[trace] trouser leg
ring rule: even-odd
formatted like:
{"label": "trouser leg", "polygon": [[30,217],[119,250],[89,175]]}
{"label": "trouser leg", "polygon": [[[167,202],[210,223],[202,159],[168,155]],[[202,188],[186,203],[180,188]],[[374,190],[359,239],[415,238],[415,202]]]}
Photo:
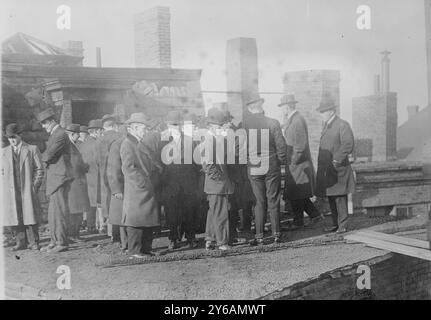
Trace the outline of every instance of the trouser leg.
{"label": "trouser leg", "polygon": [[49,205],[48,210],[48,218],[50,230],[51,238],[51,244],[63,246],[68,246],[68,221],[69,217],[68,198],[68,191],[70,187],[70,183],[66,183],[58,188],[50,197]]}
{"label": "trouser leg", "polygon": [[86,213],[86,222],[87,228],[95,228],[96,226],[96,212],[97,208],[95,207],[90,207],[89,211],[87,212]]}
{"label": "trouser leg", "polygon": [[338,216],[338,228],[341,229],[345,229],[347,228],[348,210],[348,202],[347,195],[343,195],[345,196],[337,196],[335,200],[337,208]]}
{"label": "trouser leg", "polygon": [[20,224],[20,225],[12,227],[13,232],[15,235],[16,243],[16,247],[22,248],[26,247],[26,228],[24,225]]}
{"label": "trouser leg", "polygon": [[256,231],[255,238],[259,239],[263,238],[264,234],[264,227],[266,219],[267,208],[266,193],[265,176],[251,176],[250,181],[253,192],[256,199],[255,210],[255,225]]}
{"label": "trouser leg", "polygon": [[205,239],[206,241],[210,241],[212,242],[216,241],[215,228],[215,223],[214,218],[215,216],[213,212],[213,205],[210,204],[216,200],[213,200],[215,196],[216,195],[209,195],[207,196],[208,200],[208,205],[209,203],[208,211],[206,217]]}
{"label": "trouser leg", "polygon": [[119,225],[111,225],[112,227],[112,241],[115,242],[121,242],[120,227]]}
{"label": "trouser leg", "polygon": [[311,219],[319,216],[320,214],[320,213],[312,201],[308,198],[307,197],[304,201],[304,210],[308,215],[310,218]]}
{"label": "trouser leg", "polygon": [[184,215],[182,223],[182,230],[184,231],[186,239],[190,241],[191,240],[195,239],[196,231],[196,221],[198,206],[197,199],[192,195],[185,195],[184,198]]}
{"label": "trouser leg", "polygon": [[328,200],[331,212],[331,215],[333,226],[338,228],[339,227],[338,222],[338,212],[336,202],[336,197],[334,196],[328,196]]}
{"label": "trouser leg", "polygon": [[251,227],[252,209],[252,205],[253,205],[252,201],[246,201],[243,205],[239,215],[240,221],[240,226],[242,230],[246,231],[250,231]]}
{"label": "trouser leg", "polygon": [[230,207],[228,211],[229,217],[229,236],[230,240],[234,240],[233,239],[238,237],[238,234],[236,229],[239,217],[238,213],[239,209],[239,202],[236,194],[233,194],[228,196]]}
{"label": "trouser leg", "polygon": [[280,210],[281,188],[281,177],[280,172],[278,172],[270,175],[266,175],[265,179],[266,189],[266,194],[268,205],[268,209],[270,217],[272,234],[275,236],[280,236]]}
{"label": "trouser leg", "polygon": [[167,224],[169,227],[169,235],[168,237],[170,241],[177,241],[182,239],[181,231],[181,218],[183,209],[183,205],[182,200],[178,201],[177,197],[172,197],[165,206],[166,218]]}
{"label": "trouser leg", "polygon": [[291,206],[294,214],[294,218],[293,223],[295,226],[303,226],[304,224],[304,218],[303,220],[305,204],[304,199],[295,199],[293,200],[289,200]]}
{"label": "trouser leg", "polygon": [[131,227],[127,226],[128,246],[128,252],[130,255],[139,254],[142,252],[143,234],[143,228],[139,228]]}
{"label": "trouser leg", "polygon": [[207,215],[212,215],[212,219],[215,238],[217,245],[224,245],[229,243],[229,230],[228,203],[228,195],[209,195],[209,203],[210,209]]}
{"label": "trouser leg", "polygon": [[123,226],[119,226],[120,235],[121,243],[121,247],[124,251],[125,250],[128,248],[127,227]]}
{"label": "trouser leg", "polygon": [[153,235],[153,228],[150,228],[144,227],[142,233],[142,244],[141,253],[150,253],[152,249]]}
{"label": "trouser leg", "polygon": [[27,241],[29,246],[33,246],[38,244],[39,243],[39,239],[38,226],[37,224],[33,225],[29,225],[25,226]]}

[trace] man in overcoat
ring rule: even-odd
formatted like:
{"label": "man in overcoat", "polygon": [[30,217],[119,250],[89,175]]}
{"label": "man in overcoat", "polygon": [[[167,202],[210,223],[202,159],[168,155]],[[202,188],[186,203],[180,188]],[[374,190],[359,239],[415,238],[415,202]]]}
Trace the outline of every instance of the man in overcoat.
{"label": "man in overcoat", "polygon": [[279,107],[284,108],[284,112],[287,117],[284,127],[284,136],[286,140],[287,148],[287,163],[285,178],[285,183],[284,198],[290,202],[294,215],[293,228],[300,228],[304,226],[303,215],[305,211],[309,216],[312,224],[323,218],[310,199],[314,196],[315,174],[309,146],[308,129],[305,119],[296,109],[297,102],[293,94],[289,94],[282,97]]}
{"label": "man in overcoat", "polygon": [[[251,98],[246,104],[249,112],[244,116],[243,125],[247,131],[248,137],[248,160],[249,177],[253,192],[256,199],[255,212],[255,222],[256,230],[255,239],[249,244],[254,245],[263,243],[264,227],[266,220],[267,210],[269,211],[271,224],[271,228],[274,238],[274,242],[280,242],[280,209],[281,187],[281,165],[286,164],[286,154],[287,148],[285,140],[282,133],[280,124],[277,120],[266,117],[262,106],[265,100],[257,96]],[[260,166],[264,165],[260,171],[267,169],[266,172],[256,172],[256,168],[260,165],[253,163],[252,158],[261,159]],[[250,133],[256,130],[257,138],[257,145],[253,145]],[[269,137],[269,141],[263,141],[264,134],[263,129],[267,132]]]}
{"label": "man in overcoat", "polygon": [[90,204],[88,211],[84,213],[84,217],[86,220],[86,226],[89,233],[97,232],[96,225],[98,205],[100,207],[100,176],[99,167],[97,159],[97,152],[96,145],[103,129],[101,121],[96,119],[89,122],[88,127],[89,135],[86,140],[81,143],[78,148],[81,153],[84,163],[88,165],[89,168],[86,174],[88,193]]}
{"label": "man in overcoat", "polygon": [[[193,146],[193,141],[191,136],[186,136],[182,131],[183,118],[181,111],[170,111],[165,120],[168,127],[166,134],[165,140],[169,139],[169,143],[164,146],[162,153],[162,158],[165,162],[165,166],[162,176],[162,197],[166,215],[166,220],[170,230],[169,237],[170,242],[169,249],[174,249],[178,247],[178,242],[182,240],[183,231],[190,247],[195,247],[195,232],[194,219],[198,208],[197,195],[199,172],[200,168],[194,163],[192,158]],[[184,152],[188,153],[190,163],[185,163],[185,157]],[[189,150],[186,150],[187,143]]]}
{"label": "man in overcoat", "polygon": [[71,162],[70,147],[70,142],[67,134],[63,128],[56,122],[54,110],[48,108],[38,114],[38,120],[42,126],[50,135],[47,142],[46,149],[42,156],[42,160],[46,165],[47,170],[46,193],[49,198],[48,219],[51,239],[50,244],[42,249],[44,251],[56,253],[68,250],[67,220],[69,215],[68,195],[73,178]]}
{"label": "man in overcoat", "polygon": [[226,250],[231,249],[229,245],[231,241],[230,237],[229,216],[229,199],[234,192],[234,184],[229,173],[227,162],[226,153],[223,151],[226,147],[226,138],[221,135],[221,129],[224,122],[224,115],[222,111],[214,107],[208,110],[207,122],[209,127],[208,133],[204,138],[209,142],[208,147],[214,148],[211,155],[209,149],[204,151],[204,155],[202,161],[202,166],[205,172],[205,178],[204,191],[207,195],[209,204],[209,208],[207,217],[205,237],[207,250],[214,249],[214,244],[217,244],[219,250]]}
{"label": "man in overcoat", "polygon": [[150,118],[142,113],[133,113],[126,122],[128,126],[128,133],[121,146],[120,150],[122,166],[122,170],[124,175],[124,195],[122,224],[127,226],[128,246],[128,253],[135,258],[140,258],[146,255],[151,255],[153,235],[153,229],[160,226],[160,208],[155,195],[154,188],[150,177],[151,171],[151,157],[140,151],[138,146],[139,142],[143,138],[152,122]]}
{"label": "man in overcoat", "polygon": [[103,115],[102,121],[103,129],[103,135],[98,139],[97,146],[97,159],[99,167],[101,183],[101,191],[100,189],[102,215],[105,222],[102,228],[103,233],[106,225],[108,235],[112,236],[112,240],[119,243],[120,239],[119,228],[113,235],[111,225],[106,223],[109,216],[109,211],[111,196],[111,192],[107,175],[107,161],[110,148],[113,142],[121,137],[121,135],[118,131],[118,118],[114,115]]}
{"label": "man in overcoat", "polygon": [[20,136],[21,132],[17,124],[13,123],[6,126],[5,130],[5,134],[10,144],[3,149],[2,173],[3,191],[3,226],[12,227],[16,237],[16,245],[11,249],[15,251],[17,250],[28,249],[39,250],[39,244],[38,224],[40,220],[41,211],[37,193],[42,183],[44,176],[44,170],[40,152],[37,146],[26,144]]}
{"label": "man in overcoat", "polygon": [[124,136],[113,142],[109,151],[107,166],[107,176],[111,193],[108,222],[112,225],[113,230],[113,234],[120,233],[121,248],[123,251],[127,251],[127,228],[122,223],[123,202],[124,196],[124,176],[122,170],[122,165],[120,151],[121,145],[127,133],[126,127],[123,125],[119,128],[119,132]]}
{"label": "man in overcoat", "polygon": [[348,122],[341,119],[336,115],[336,106],[335,102],[329,99],[324,99],[316,110],[321,113],[324,120],[324,127],[321,135],[318,158],[318,167],[316,179],[316,196],[323,197],[328,197],[329,204],[331,209],[333,223],[333,227],[326,231],[333,232],[342,233],[347,230],[348,207],[347,198],[348,194],[354,192],[355,188],[355,181],[354,174],[349,159],[349,155],[353,152],[354,146],[354,135]]}
{"label": "man in overcoat", "polygon": [[80,128],[79,124],[71,124],[67,126],[66,131],[70,140],[70,149],[72,172],[74,178],[71,184],[68,196],[69,209],[70,213],[69,220],[69,236],[72,241],[77,242],[81,242],[80,234],[79,233],[83,218],[83,213],[89,211],[90,205],[88,193],[86,174],[90,166],[84,162],[81,154],[76,144],[79,138]]}

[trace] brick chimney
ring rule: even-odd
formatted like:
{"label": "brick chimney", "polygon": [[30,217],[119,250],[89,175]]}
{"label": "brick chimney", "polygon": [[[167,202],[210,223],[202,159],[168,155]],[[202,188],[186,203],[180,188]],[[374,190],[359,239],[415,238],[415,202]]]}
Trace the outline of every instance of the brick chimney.
{"label": "brick chimney", "polygon": [[[75,41],[69,40],[64,42],[63,41],[62,47],[66,50],[69,55],[80,57],[84,57],[83,52],[84,54],[83,43],[82,41]],[[80,66],[82,66],[83,65],[81,60]]]}
{"label": "brick chimney", "polygon": [[387,93],[390,92],[390,63],[389,54],[392,53],[386,50],[380,53],[383,55],[381,62],[381,80],[382,86],[381,84],[381,89],[383,93]]}
{"label": "brick chimney", "polygon": [[417,105],[409,105],[408,107],[407,105],[408,119],[409,120],[418,114],[419,110],[419,106]]}
{"label": "brick chimney", "polygon": [[161,68],[171,68],[171,52],[170,29],[170,11],[169,7],[158,6],[145,11],[134,16],[135,51],[135,67]]}

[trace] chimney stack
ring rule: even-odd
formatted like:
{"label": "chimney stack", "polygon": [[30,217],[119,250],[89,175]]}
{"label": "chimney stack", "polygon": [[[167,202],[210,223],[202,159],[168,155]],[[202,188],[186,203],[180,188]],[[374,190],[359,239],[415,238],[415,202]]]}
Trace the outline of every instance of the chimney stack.
{"label": "chimney stack", "polygon": [[409,120],[418,114],[419,110],[419,106],[417,105],[409,105],[408,107],[407,105],[408,119]]}
{"label": "chimney stack", "polygon": [[375,75],[374,78],[374,94],[376,95],[380,93],[381,92],[380,87],[380,75]]}
{"label": "chimney stack", "polygon": [[[83,46],[83,42],[81,41],[75,41],[69,40],[64,42],[63,41],[62,47],[66,50],[67,54],[74,56],[80,57],[84,58],[84,54],[83,56],[84,51]],[[83,64],[83,58],[79,64],[79,66],[82,66]]]}
{"label": "chimney stack", "polygon": [[102,67],[101,54],[101,49],[100,47],[96,47],[96,65],[99,69],[100,68]]}
{"label": "chimney stack", "polygon": [[135,67],[160,68],[171,68],[171,47],[170,24],[170,11],[169,7],[158,6],[138,14],[134,16],[135,57]]}
{"label": "chimney stack", "polygon": [[381,62],[381,80],[382,86],[381,84],[381,89],[383,93],[387,93],[390,92],[390,63],[389,54],[392,53],[386,50],[380,53],[383,55]]}

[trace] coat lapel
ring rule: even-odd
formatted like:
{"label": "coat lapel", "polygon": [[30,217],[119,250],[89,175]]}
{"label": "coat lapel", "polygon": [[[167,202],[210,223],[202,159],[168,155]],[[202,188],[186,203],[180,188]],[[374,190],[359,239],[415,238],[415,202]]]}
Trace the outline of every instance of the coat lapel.
{"label": "coat lapel", "polygon": [[27,144],[23,142],[21,147],[20,158],[20,169],[22,169],[22,166],[29,153],[28,146]]}

